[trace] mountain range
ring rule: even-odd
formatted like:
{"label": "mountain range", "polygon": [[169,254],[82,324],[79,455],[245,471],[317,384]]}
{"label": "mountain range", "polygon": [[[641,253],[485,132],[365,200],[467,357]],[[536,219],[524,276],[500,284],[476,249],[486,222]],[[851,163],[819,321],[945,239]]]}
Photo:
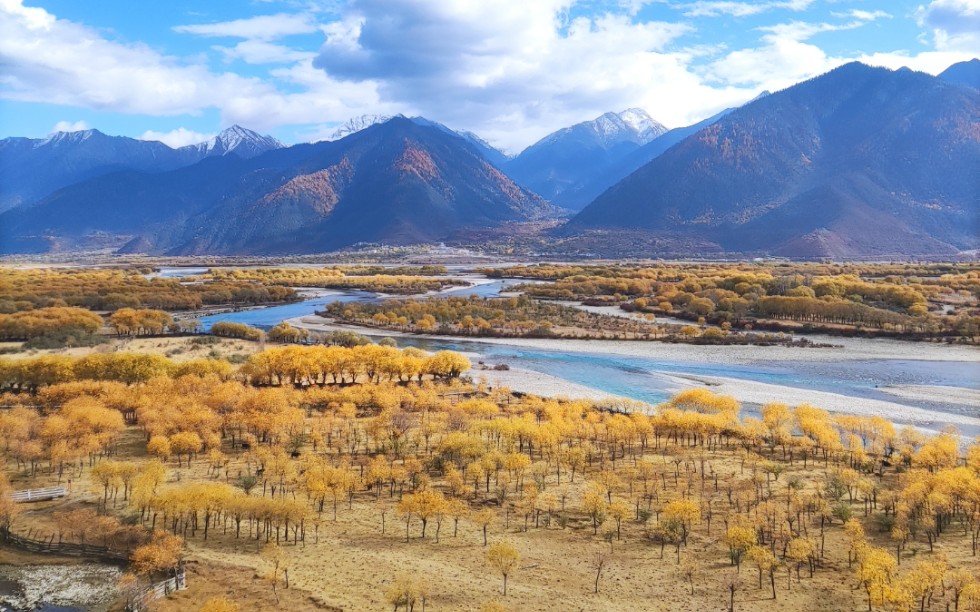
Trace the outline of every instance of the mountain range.
{"label": "mountain range", "polygon": [[45,139],[9,138],[0,141],[0,253],[107,248],[159,254],[278,254],[327,251],[359,243],[405,244],[533,234],[580,210],[569,222],[551,231],[563,239],[580,235],[600,255],[604,244],[641,233],[679,255],[727,252],[812,257],[946,256],[979,247],[980,186],[975,168],[980,167],[980,93],[975,85],[980,60],[953,65],[937,77],[904,69],[895,71],[855,63],[685,127],[668,130],[639,109],[607,114],[550,134],[512,159],[476,136],[424,118],[362,116],[339,127],[332,140],[291,146],[234,125],[206,143],[173,149],[161,143],[109,136],[95,130],[54,134]]}
{"label": "mountain range", "polygon": [[969,87],[975,89],[980,89],[980,59],[975,58],[971,60],[954,64],[938,75],[939,78],[948,82]]}
{"label": "mountain range", "polygon": [[656,234],[697,236],[715,242],[722,252],[764,252],[789,256],[839,257],[952,254],[977,247],[979,237],[977,219],[980,197],[977,169],[980,165],[980,92],[906,69],[895,71],[852,63],[742,107],[682,141],[601,195],[564,227],[563,233],[592,229],[628,228]]}
{"label": "mountain range", "polygon": [[160,172],[191,165],[209,157],[232,154],[244,158],[250,158],[270,150],[285,147],[278,140],[235,125],[204,142],[174,149],[160,142],[107,135],[95,129],[72,132],[56,132],[44,139],[8,138],[0,141],[0,212],[24,204],[30,204],[63,187],[125,169]]}
{"label": "mountain range", "polygon": [[567,207],[566,194],[605,174],[609,167],[625,156],[667,132],[667,128],[653,119],[642,109],[631,108],[621,112],[608,112],[595,119],[564,128],[545,137],[505,163],[502,168],[519,183],[553,202]]}
{"label": "mountain range", "polygon": [[32,206],[22,206],[0,215],[0,244],[6,252],[36,252],[56,249],[119,246],[125,251],[179,254],[234,253],[263,254],[328,251],[361,242],[413,243],[445,240],[461,229],[495,226],[505,223],[537,220],[555,216],[558,210],[536,195],[517,186],[462,136],[397,116],[337,140],[278,149],[247,159],[232,155],[210,157],[192,165],[164,172],[128,170],[98,177],[58,191]]}

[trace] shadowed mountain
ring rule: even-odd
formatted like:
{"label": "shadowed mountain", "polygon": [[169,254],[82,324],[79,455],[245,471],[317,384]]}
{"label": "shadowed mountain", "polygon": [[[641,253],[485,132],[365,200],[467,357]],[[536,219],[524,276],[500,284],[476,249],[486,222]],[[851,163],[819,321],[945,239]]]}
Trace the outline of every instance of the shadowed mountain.
{"label": "shadowed mountain", "polygon": [[576,210],[587,203],[576,197],[565,200],[565,195],[604,175],[613,164],[667,131],[665,127],[652,119],[642,109],[629,109],[620,113],[609,112],[591,121],[583,122],[550,134],[525,150],[503,166],[504,170],[520,184],[564,207]]}
{"label": "shadowed mountain", "polygon": [[976,89],[980,89],[980,59],[975,58],[968,61],[960,62],[952,65],[937,76],[947,82],[967,86]]}
{"label": "shadowed mountain", "polygon": [[708,239],[727,251],[771,253],[792,256],[829,256],[840,257],[947,254],[978,247],[978,206],[980,191],[975,169],[980,166],[980,132],[975,121],[980,111],[980,93],[910,69],[894,71],[853,63],[744,106],[678,144],[600,196],[561,230],[565,234],[597,228],[627,228],[668,235],[687,235]]}
{"label": "shadowed mountain", "polygon": [[735,109],[728,109],[690,126],[671,129],[651,141],[609,164],[602,173],[585,182],[574,185],[555,198],[556,203],[570,210],[581,210],[605,191],[689,136],[714,123]]}
{"label": "shadowed mountain", "polygon": [[63,189],[34,206],[18,208],[0,216],[0,248],[7,252],[39,251],[115,240],[117,245],[129,241],[123,250],[162,253],[293,253],[327,251],[360,242],[412,243],[443,240],[460,229],[488,227],[555,216],[558,210],[513,183],[463,138],[398,116],[337,141],[293,146],[246,160],[235,156],[218,157],[166,173],[120,172]]}
{"label": "shadowed mountain", "polygon": [[[472,132],[460,130],[454,130],[440,123],[422,117],[416,116],[409,119],[422,126],[434,127],[452,135],[456,135],[461,137],[477,148],[486,159],[499,168],[510,159],[505,153],[494,147]],[[338,140],[367,128],[373,125],[389,121],[393,117],[384,115],[362,115],[348,120],[334,131],[329,140]]]}
{"label": "shadowed mountain", "polygon": [[89,179],[124,170],[163,172],[196,163],[207,157],[234,154],[245,159],[284,145],[276,140],[234,125],[206,142],[174,149],[160,142],[107,135],[97,130],[55,133],[45,139],[7,138],[0,141],[0,212],[24,204],[32,203],[64,187]]}

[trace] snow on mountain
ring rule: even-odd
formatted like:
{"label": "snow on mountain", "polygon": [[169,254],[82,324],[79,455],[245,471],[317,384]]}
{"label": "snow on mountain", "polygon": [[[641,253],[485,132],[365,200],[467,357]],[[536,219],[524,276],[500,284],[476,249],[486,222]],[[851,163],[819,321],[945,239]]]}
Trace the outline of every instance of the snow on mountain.
{"label": "snow on mountain", "polygon": [[650,117],[643,109],[635,108],[631,108],[617,114],[625,126],[629,127],[637,133],[644,144],[650,141],[666,132],[667,128]]}
{"label": "snow on mountain", "polygon": [[[488,161],[498,166],[507,161],[508,157],[503,153],[472,132],[460,130],[454,130],[442,124],[420,116],[407,118],[417,125],[436,128],[448,134],[461,137],[475,146]],[[391,116],[367,114],[351,118],[335,130],[328,140],[338,140],[377,124],[385,123],[394,117]]]}
{"label": "snow on mountain", "polygon": [[33,147],[37,148],[50,145],[69,144],[76,144],[89,139],[97,135],[103,135],[97,130],[90,129],[86,130],[67,132],[61,131],[52,133],[43,139],[37,139],[33,140]]}
{"label": "snow on mountain", "polygon": [[179,149],[185,151],[196,151],[207,157],[233,153],[243,158],[251,158],[267,151],[286,147],[283,143],[272,137],[263,135],[237,125],[233,125],[207,141],[193,145],[184,146]]}
{"label": "snow on mountain", "polygon": [[360,131],[376,124],[387,122],[392,117],[386,115],[366,114],[351,118],[335,130],[327,140],[334,141]]}

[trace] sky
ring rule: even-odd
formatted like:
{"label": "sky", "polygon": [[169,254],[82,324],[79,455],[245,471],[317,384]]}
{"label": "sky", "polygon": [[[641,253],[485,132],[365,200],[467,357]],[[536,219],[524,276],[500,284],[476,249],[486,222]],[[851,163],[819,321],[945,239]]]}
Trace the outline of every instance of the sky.
{"label": "sky", "polygon": [[174,147],[199,142],[234,124],[275,136],[287,144],[327,139],[347,120],[364,114],[422,116],[456,129],[472,131],[506,152],[516,153],[552,131],[614,111],[640,107],[669,128],[689,125],[728,107],[740,105],[765,90],[776,91],[854,60],[895,69],[905,66],[935,75],[953,63],[980,56],[980,0],[206,0],[135,1],[131,0],[0,0],[0,136],[43,137],[52,132],[96,128],[108,134],[162,141]]}

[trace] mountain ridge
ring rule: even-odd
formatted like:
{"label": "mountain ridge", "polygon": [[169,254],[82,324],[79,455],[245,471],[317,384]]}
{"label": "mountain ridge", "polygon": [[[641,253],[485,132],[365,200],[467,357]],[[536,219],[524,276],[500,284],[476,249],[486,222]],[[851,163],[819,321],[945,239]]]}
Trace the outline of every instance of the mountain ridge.
{"label": "mountain ridge", "polygon": [[844,257],[895,253],[922,254],[950,254],[976,246],[978,186],[970,169],[980,165],[980,135],[970,127],[980,108],[980,96],[968,89],[954,86],[930,75],[906,70],[894,71],[851,63],[742,107],[682,141],[601,195],[568,223],[563,233],[599,228],[630,227],[652,232],[677,232],[711,238],[726,252],[764,251],[776,254]]}
{"label": "mountain ridge", "polygon": [[528,147],[504,166],[504,170],[521,184],[548,199],[563,206],[562,194],[603,174],[608,167],[634,150],[666,132],[667,128],[654,120],[642,109],[631,108],[619,113],[607,112],[592,120],[583,122],[555,131]]}
{"label": "mountain ridge", "polygon": [[42,251],[86,243],[93,236],[105,241],[112,237],[119,248],[171,254],[248,252],[255,254],[327,250],[361,242],[409,243],[445,239],[457,230],[552,217],[559,212],[535,195],[520,188],[483,157],[476,147],[458,135],[398,117],[335,141],[277,149],[249,159],[232,156],[210,157],[194,165],[159,174],[130,170],[104,176],[60,190],[34,206],[15,209],[0,216],[0,242],[5,251],[19,250]]}
{"label": "mountain ridge", "polygon": [[0,184],[0,212],[26,204],[31,204],[60,189],[90,179],[120,171],[131,170],[163,172],[191,165],[211,156],[233,154],[243,157],[252,157],[265,151],[284,146],[279,141],[233,125],[208,141],[176,148],[171,147],[159,141],[135,139],[123,136],[110,136],[96,129],[53,133],[45,138],[36,139],[13,137],[0,140],[0,174],[4,179]]}

